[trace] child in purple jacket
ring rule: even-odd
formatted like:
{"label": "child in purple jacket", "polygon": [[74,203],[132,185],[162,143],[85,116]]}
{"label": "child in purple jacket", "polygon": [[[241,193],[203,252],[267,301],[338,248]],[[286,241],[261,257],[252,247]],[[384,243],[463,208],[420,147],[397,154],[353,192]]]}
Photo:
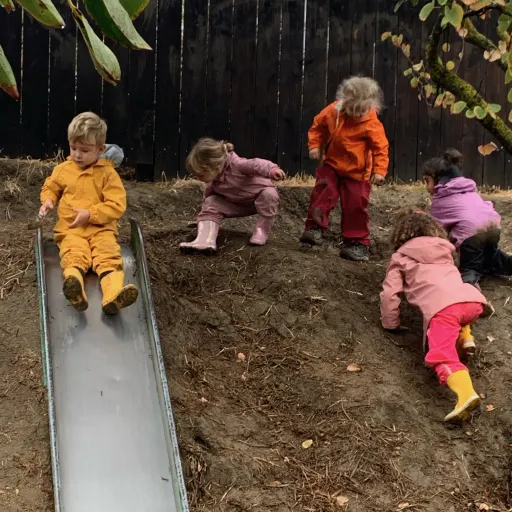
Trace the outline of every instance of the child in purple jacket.
{"label": "child in purple jacket", "polygon": [[477,286],[482,275],[512,275],[512,257],[498,248],[500,237],[500,227],[501,217],[494,209],[492,202],[483,200],[477,191],[476,182],[462,176],[461,167],[463,159],[461,153],[454,149],[448,149],[442,158],[431,159],[424,164],[423,175],[427,189],[432,196],[431,214],[449,233],[452,242],[458,250],[460,258],[459,268],[463,281]]}
{"label": "child in purple jacket", "polygon": [[249,216],[259,214],[250,243],[259,246],[265,245],[277,215],[279,206],[279,195],[272,181],[285,179],[285,173],[274,163],[261,159],[247,159],[239,157],[234,151],[234,146],[230,143],[209,138],[202,138],[195,144],[186,160],[187,169],[194,177],[207,184],[204,194],[202,208],[197,220],[197,236],[194,241],[180,244],[180,251],[188,253],[214,253],[217,248],[216,241],[220,225],[223,219]]}

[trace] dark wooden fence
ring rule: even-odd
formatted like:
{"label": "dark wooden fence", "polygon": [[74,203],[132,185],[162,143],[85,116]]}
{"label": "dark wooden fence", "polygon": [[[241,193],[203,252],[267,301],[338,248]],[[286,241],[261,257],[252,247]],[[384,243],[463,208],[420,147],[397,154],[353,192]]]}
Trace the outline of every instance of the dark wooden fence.
{"label": "dark wooden fence", "polygon": [[[184,157],[196,139],[205,135],[232,140],[241,155],[272,159],[289,173],[314,172],[314,165],[307,159],[307,131],[315,114],[333,99],[340,80],[354,73],[374,76],[383,86],[387,108],[382,115],[391,145],[391,174],[401,181],[419,180],[422,161],[438,154],[447,146],[461,147],[466,157],[465,171],[479,183],[508,187],[511,183],[512,159],[502,151],[484,159],[478,155],[477,145],[492,140],[476,122],[438,110],[430,110],[419,100],[402,75],[407,60],[389,42],[381,43],[380,34],[386,30],[400,31],[411,44],[413,54],[417,54],[427,34],[415,11],[409,8],[393,13],[394,0],[167,0],[153,0],[135,25],[155,52],[133,52],[111,45],[120,61],[123,76],[116,88],[102,81],[94,69],[63,0],[54,0],[66,18],[67,29],[51,34],[27,16],[23,17],[20,9],[10,16],[0,8],[0,42],[10,59],[21,88],[20,103],[0,93],[0,147],[3,155],[42,157],[67,149],[66,128],[75,113],[92,109],[109,121],[109,140],[124,147],[128,163],[137,169],[139,177],[159,179],[164,172],[168,179],[184,173]],[[491,101],[505,103],[506,93],[501,70],[483,60],[480,51],[465,49],[469,53],[461,70]],[[452,41],[455,53],[461,44],[461,39]]]}

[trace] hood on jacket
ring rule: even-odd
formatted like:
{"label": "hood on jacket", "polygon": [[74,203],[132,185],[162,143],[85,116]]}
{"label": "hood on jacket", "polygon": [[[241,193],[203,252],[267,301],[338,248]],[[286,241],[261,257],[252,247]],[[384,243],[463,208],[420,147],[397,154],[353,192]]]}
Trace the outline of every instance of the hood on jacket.
{"label": "hood on jacket", "polygon": [[362,123],[374,119],[378,119],[378,115],[375,109],[371,109],[366,115],[356,118],[346,116],[342,110],[343,106],[342,100],[339,100],[335,102],[334,101],[333,105],[336,112],[338,119],[342,114],[346,119],[350,119],[354,124]]}
{"label": "hood on jacket", "polygon": [[420,263],[427,264],[453,264],[453,254],[455,251],[455,247],[447,240],[437,237],[428,237],[418,237],[406,242],[403,246],[399,248],[397,252],[406,256]]}
{"label": "hood on jacket", "polygon": [[476,193],[477,191],[476,183],[472,180],[464,177],[457,177],[443,184],[441,183],[435,186],[434,191],[434,196],[438,198],[445,197],[456,194],[472,193]]}

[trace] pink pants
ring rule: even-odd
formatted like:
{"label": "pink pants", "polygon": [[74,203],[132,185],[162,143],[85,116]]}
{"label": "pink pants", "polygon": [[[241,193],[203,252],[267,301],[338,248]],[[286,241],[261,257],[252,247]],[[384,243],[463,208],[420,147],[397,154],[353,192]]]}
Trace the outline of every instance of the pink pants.
{"label": "pink pants", "polygon": [[224,218],[233,218],[244,217],[258,214],[264,217],[271,218],[275,217],[278,213],[279,205],[279,195],[277,189],[273,187],[265,187],[257,196],[253,202],[245,203],[235,203],[222,196],[214,194],[206,198],[203,203],[202,209],[197,218],[198,221],[212,221],[220,225]]}
{"label": "pink pants", "polygon": [[461,327],[465,325],[474,323],[484,309],[481,303],[469,302],[454,304],[438,312],[431,320],[427,332],[429,350],[425,358],[425,363],[435,371],[441,384],[446,385],[447,378],[453,373],[460,370],[467,370],[467,367],[460,362],[459,356],[457,350],[457,342]]}

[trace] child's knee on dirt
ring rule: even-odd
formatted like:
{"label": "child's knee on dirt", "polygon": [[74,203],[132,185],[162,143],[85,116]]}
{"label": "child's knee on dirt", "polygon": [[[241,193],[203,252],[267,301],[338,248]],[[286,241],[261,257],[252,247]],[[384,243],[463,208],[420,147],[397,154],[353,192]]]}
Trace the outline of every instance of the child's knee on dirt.
{"label": "child's knee on dirt", "polygon": [[197,219],[197,237],[191,242],[180,243],[180,251],[188,253],[214,253],[217,249],[216,241],[220,224],[224,218],[235,218],[260,213],[250,242],[255,245],[265,245],[278,212],[279,196],[272,180],[284,179],[284,172],[275,164],[266,160],[241,158],[234,151],[233,144],[208,138],[202,138],[192,149],[186,160],[187,170],[197,178],[207,184],[203,199],[202,209]]}
{"label": "child's knee on dirt", "polygon": [[441,384],[446,385],[457,395],[457,403],[454,409],[445,417],[445,421],[459,421],[467,418],[471,410],[478,406],[480,400],[473,388],[467,367],[461,363],[458,351],[461,344],[467,348],[474,343],[469,327],[481,314],[486,301],[484,296],[472,285],[463,282],[460,274],[453,261],[454,246],[446,239],[446,233],[440,224],[429,215],[412,207],[399,212],[391,238],[395,251],[388,266],[386,276],[380,296],[382,325],[386,329],[394,329],[400,325],[400,293],[404,293],[409,303],[418,308],[422,312],[424,323],[424,336],[428,337],[428,352],[425,357],[425,361],[436,373]]}
{"label": "child's knee on dirt", "polygon": [[[374,80],[364,77],[351,77],[340,85],[335,102],[328,106],[316,117],[308,133],[309,152],[312,158],[317,159],[323,149],[324,155],[322,164],[317,170],[317,180],[311,196],[305,230],[300,241],[314,245],[320,243],[322,237],[314,231],[327,229],[330,213],[341,196],[343,213],[342,236],[345,242],[340,256],[357,261],[368,260],[367,235],[349,236],[352,225],[368,225],[368,215],[365,207],[360,213],[356,210],[351,214],[345,212],[345,206],[358,202],[364,190],[353,188],[349,190],[343,186],[343,181],[367,182],[369,198],[370,179],[377,184],[381,184],[387,173],[389,162],[388,150],[389,144],[382,124],[378,118],[378,113],[382,107],[382,91]],[[379,180],[371,179],[378,174]]]}

